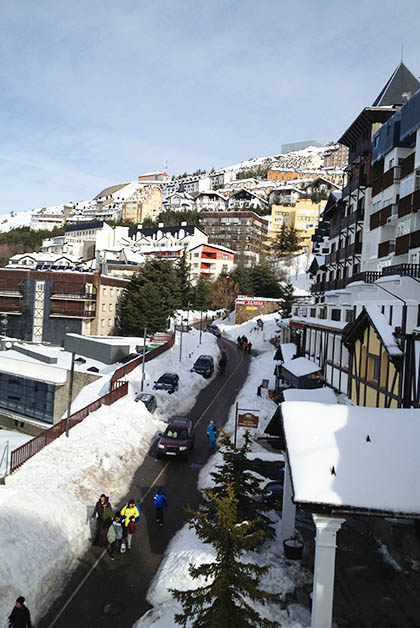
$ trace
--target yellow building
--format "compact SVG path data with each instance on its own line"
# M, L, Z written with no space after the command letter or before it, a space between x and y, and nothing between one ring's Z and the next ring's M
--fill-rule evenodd
M271 238L275 239L284 224L287 227L294 227L298 233L298 238L301 249L299 252L310 252L312 249L312 237L318 224L320 214L325 206L326 200L319 203L314 203L308 199L298 199L294 205L272 205L271 220L270 228L271 234Z
M349 372L349 397L357 405L369 407L392 408L401 407L402 394L403 354L392 334L392 329L382 314L376 313L368 307L361 312L357 319L346 327L343 332L343 341L350 353L351 358Z
M133 186L133 191L124 201L122 205L122 219L137 223L142 222L147 218L155 220L162 210L162 190L157 186L147 185L145 186Z

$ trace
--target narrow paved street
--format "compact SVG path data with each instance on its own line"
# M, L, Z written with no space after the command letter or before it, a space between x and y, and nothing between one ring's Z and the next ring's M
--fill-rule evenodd
M92 547L82 558L79 567L72 576L63 593L45 617L38 623L38 628L74 628L78 626L85 628L119 628L132 625L149 607L146 596L149 585L159 565L168 544L175 534L184 525L186 504L198 505L200 497L197 487L198 473L210 456L206 434L208 422L212 419L221 426L227 421L230 408L247 376L250 357L224 339L218 343L228 347L228 365L225 375L217 375L199 395L194 406L187 415L194 420L196 433L194 450L188 461L157 461L154 456L156 443L152 444L148 455L134 476L128 497L132 497L141 504L142 516L135 535L132 549L124 555L117 555L112 562L102 548ZM168 497L168 507L165 511L165 525L161 528L154 522L153 495L155 487L164 484ZM115 473L124 473L124 469L116 469Z

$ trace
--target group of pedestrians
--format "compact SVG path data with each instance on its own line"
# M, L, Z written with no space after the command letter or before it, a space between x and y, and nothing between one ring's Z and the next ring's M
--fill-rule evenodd
M136 504L134 499L130 499L122 508L114 513L108 496L101 494L92 513L91 520L96 522L93 540L93 545L105 545L111 560L114 560L116 551L123 553L132 548L133 537L136 532L136 526L140 521L142 514L139 506ZM167 497L163 487L159 487L156 491L153 498L156 522L163 527L163 510L167 505Z
M245 353L251 354L252 344L247 338L246 335L242 335L237 337L237 344L238 348L245 351Z

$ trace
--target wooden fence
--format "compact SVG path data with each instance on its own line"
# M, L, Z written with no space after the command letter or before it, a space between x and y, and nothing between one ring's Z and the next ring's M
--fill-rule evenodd
M110 405L128 393L128 381L122 381L120 379L142 363L142 356L131 361L119 368L114 372L110 381L110 392L99 398L95 401L74 413L68 418L69 424L69 429L78 424L92 412L96 411L103 405ZM11 474L26 461L50 443L63 434L66 430L67 418L62 420L21 446L11 452L10 469ZM175 335L169 334L161 340L165 340L164 344L152 350L145 355L145 362L148 362L170 348L174 345Z

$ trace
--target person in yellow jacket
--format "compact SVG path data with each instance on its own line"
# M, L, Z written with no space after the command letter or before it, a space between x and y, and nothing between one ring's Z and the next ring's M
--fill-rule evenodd
M120 511L123 518L123 536L127 543L127 549L131 549L132 535L129 530L129 524L132 516L134 518L134 522L138 523L141 517L141 512L139 507L135 503L134 499L130 499L124 507Z

